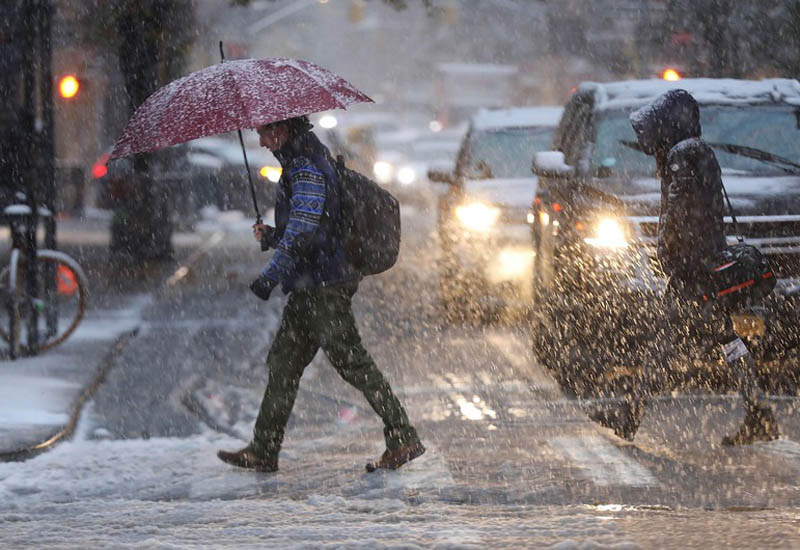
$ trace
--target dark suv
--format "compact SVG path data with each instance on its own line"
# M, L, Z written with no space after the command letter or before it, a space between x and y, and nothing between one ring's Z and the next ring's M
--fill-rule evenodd
M654 80L580 84L568 102L549 151L535 154L533 170L540 180L530 215L534 250L534 339L540 359L553 369L563 384L580 393L616 378L615 368L624 371L641 338L648 338L659 307L653 302L665 285L655 254L661 186L655 174L655 160L641 152L629 120L630 111L649 103L668 89L681 88L690 92L700 104L703 138L712 146L721 166L723 179L746 240L768 255L779 278L776 295L790 293L800 277L800 84L796 80L772 79L758 81L703 79L688 79L677 82ZM729 242L735 240L730 218L726 216ZM763 330L753 329L751 336L763 336Z

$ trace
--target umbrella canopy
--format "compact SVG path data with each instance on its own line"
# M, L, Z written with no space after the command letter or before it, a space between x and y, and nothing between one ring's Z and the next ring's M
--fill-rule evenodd
M349 104L373 101L340 77L321 67L307 61L281 58L224 61L174 81L156 91L134 113L112 151L110 159L158 149L210 135L248 128L329 109L346 108Z

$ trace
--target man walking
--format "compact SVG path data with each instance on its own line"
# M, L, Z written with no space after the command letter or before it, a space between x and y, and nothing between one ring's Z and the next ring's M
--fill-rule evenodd
M661 326L662 334L657 333L641 350L641 367L625 404L618 410L595 412L592 417L625 439L633 440L643 415L648 395L664 390L669 380L666 364L672 359L679 358L685 361L693 351L713 352L715 347L724 367L732 370L745 404L746 417L738 432L722 439L725 445L748 444L758 440L771 440L778 437L777 423L758 386L754 362L746 346L734 331L729 312L717 302L701 303L705 284L704 261L726 247L723 218L724 210L721 170L713 151L702 139L698 104L688 92L679 89L666 92L652 103L632 113L630 118L642 152L655 156L657 173L661 183L661 208L658 233L658 258L668 280Z
M276 201L274 229L260 224L253 225L254 237L262 243L263 251L273 245L275 252L268 265L250 288L260 299L267 300L278 283L289 297L267 359L269 374L268 383L256 422L252 443L237 452L218 451L219 459L234 466L272 473L278 469L278 455L303 372L321 347L340 376L360 391L383 421L386 450L378 460L366 464L367 472L382 468L395 469L423 454L425 450L402 405L362 344L352 311L352 297L357 289L360 275L352 270L345 259L337 229L340 212L340 189L330 152L313 133L307 117L299 117L258 127L260 144L271 150L281 164L283 170Z

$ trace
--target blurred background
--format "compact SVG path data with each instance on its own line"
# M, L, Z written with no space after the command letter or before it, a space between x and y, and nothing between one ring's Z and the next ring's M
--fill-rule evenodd
M347 112L323 113L313 120L326 141L354 165L385 184L391 181L420 182L429 165L454 158L467 118L481 107L562 105L577 82L643 78L796 76L800 62L800 0L423 0L146 0L134 2L129 0L5 0L0 8L0 40L3 86L0 108L6 129L21 125L23 135L44 131L52 148L52 167L45 161L41 179L53 178L56 209L63 215L83 215L89 210L113 210L125 197L124 185L110 183L108 170L134 170L123 162L106 166L106 156L132 112L158 85L220 61L219 42L223 41L227 58L287 56L307 59L338 73L376 100ZM176 191L165 200L189 212L208 204L220 209L247 208L248 195L235 196L238 183L225 188L218 181L243 176L236 150L209 142L190 144L180 166L169 160L164 176L194 170L194 179L208 178L217 182L189 197ZM258 151L254 132L245 132L257 176L266 186L280 175L270 154ZM37 48L30 38L33 27L49 44ZM52 113L45 110L47 93L52 93ZM30 82L48 80L37 88Z

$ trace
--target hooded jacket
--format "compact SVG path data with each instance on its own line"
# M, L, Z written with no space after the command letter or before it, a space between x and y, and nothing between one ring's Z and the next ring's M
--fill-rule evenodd
M726 247L723 217L724 207L720 166L713 151L701 138L699 108L693 97L684 90L669 90L652 103L632 112L630 119L642 150L647 154L655 156L658 176L661 183L661 198L658 235L658 257L664 271L672 284L678 283L693 297L697 296L696 291L704 281L703 261Z
M280 283L284 294L296 290L340 284L359 280L359 274L352 271L345 259L337 229L340 212L339 187L333 161L328 150L308 128L299 128L291 134L285 145L274 154L282 166L282 175L278 187L275 210L275 230L273 241L276 251L262 274L275 286Z

